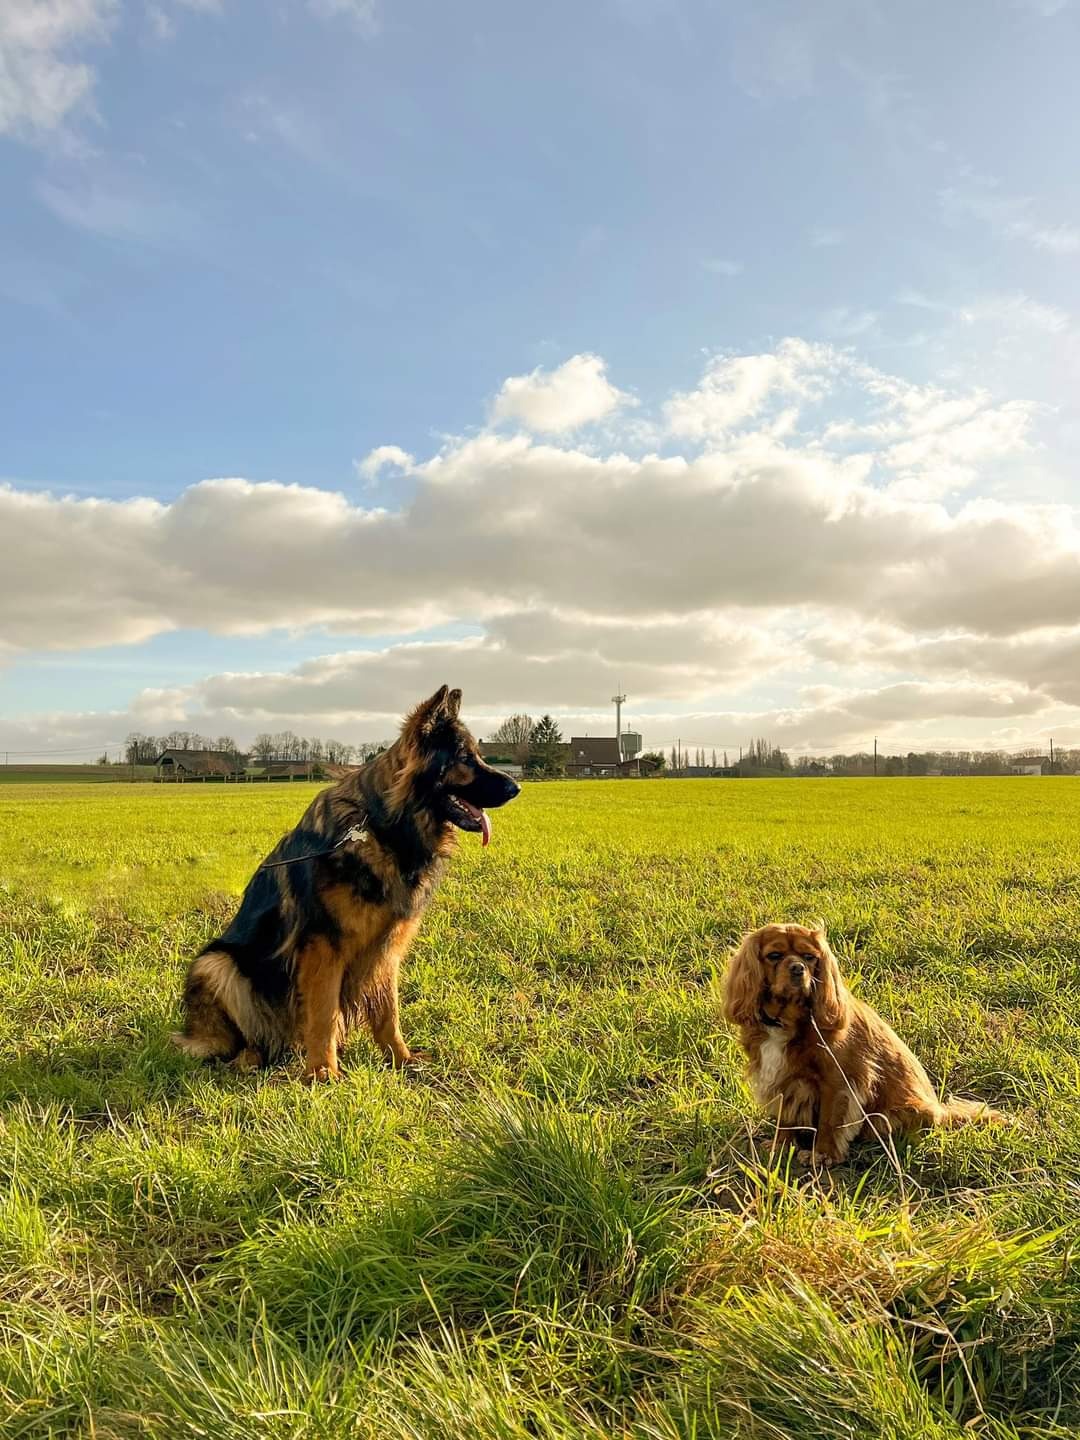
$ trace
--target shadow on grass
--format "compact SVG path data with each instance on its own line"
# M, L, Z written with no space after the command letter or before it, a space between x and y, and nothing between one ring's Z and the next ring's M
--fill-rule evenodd
M674 1202L641 1195L617 1152L617 1144L603 1116L577 1116L490 1098L460 1133L438 1179L427 1188L391 1202L365 1223L291 1223L242 1243L224 1257L214 1282L231 1304L239 1288L280 1326L295 1333L364 1336L409 1332L428 1322L477 1324L501 1313L596 1306L630 1315L656 1298L677 1271L681 1246Z
M94 1042L61 1042L46 1046L30 1043L22 1054L0 1063L0 1110L26 1105L63 1107L77 1118L127 1118L164 1099L181 1094L194 1077L219 1076L223 1084L236 1085L244 1078L223 1067L196 1069L169 1043L167 1031L155 1025L133 1023L106 1031Z

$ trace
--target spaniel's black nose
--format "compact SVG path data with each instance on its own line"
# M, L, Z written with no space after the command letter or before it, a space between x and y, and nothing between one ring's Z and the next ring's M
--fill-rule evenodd
M791 964L790 971L792 978L797 979L801 979L805 973L805 966L800 963Z

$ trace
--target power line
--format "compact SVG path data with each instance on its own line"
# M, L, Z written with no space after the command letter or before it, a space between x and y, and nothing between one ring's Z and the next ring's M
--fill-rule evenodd
M50 757L54 755L100 753L112 749L123 749L121 742L107 742L78 747L64 748L47 748L27 750L9 749L3 749L6 755L16 756L25 755Z

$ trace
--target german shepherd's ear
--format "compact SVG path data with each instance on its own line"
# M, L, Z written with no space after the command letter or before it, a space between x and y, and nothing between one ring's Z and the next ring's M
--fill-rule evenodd
M457 721L459 715L462 693L461 689L454 689L449 691L446 699L445 706L448 718L452 721Z
M450 693L447 686L443 685L427 700L416 706L407 717L402 732L424 740L432 735L440 724L451 718L449 712L449 699Z

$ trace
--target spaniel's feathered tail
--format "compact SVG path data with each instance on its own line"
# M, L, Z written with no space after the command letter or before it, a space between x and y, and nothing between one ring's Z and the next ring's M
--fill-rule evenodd
M940 1107L940 1113L935 1119L934 1124L947 1128L975 1122L994 1124L1003 1123L1006 1118L1004 1114L984 1102L965 1099L950 1095Z

